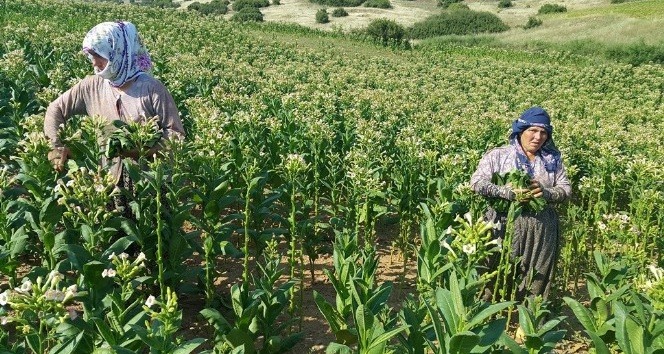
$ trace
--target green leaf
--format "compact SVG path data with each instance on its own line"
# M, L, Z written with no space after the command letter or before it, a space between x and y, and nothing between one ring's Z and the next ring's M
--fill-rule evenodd
M458 322L460 319L460 317L465 315L465 311L459 312L455 311L455 306L453 296L449 290L441 288L436 288L436 304L442 316L442 319L445 324L446 330L450 335L456 334L457 330Z
M625 354L644 354L644 329L632 319L624 305L618 302L614 302L613 306L615 318L615 329L616 338L620 347Z
M605 342L594 332L593 332L586 330L586 332L590 337L593 342L597 354L611 354Z
M117 345L118 344L116 339L115 334L111 329L104 321L105 320L98 318L94 317L90 319L94 324L105 342L111 346Z
M509 302L504 302L493 304L484 309L480 312L471 318L468 323L465 327L466 329L471 330L485 321L489 318L507 308L512 306L516 303L511 301Z
M461 354L470 353L475 346L479 343L480 339L478 335L472 332L468 331L464 331L456 334L451 337L449 344L448 353L459 353Z
M371 340L371 345L367 349L371 350L372 349L378 345L388 341L401 332L404 331L410 327L406 325L404 325L381 334Z
M29 334L25 336L25 338L30 349L35 353L42 353L41 341L38 335L33 333L34 334Z
M577 301L573 299L568 297L564 297L563 299L572 310L579 321L584 327L586 331L590 332L597 333L597 329L593 320L592 315L589 310L582 305Z
M482 327L479 331L472 330L480 336L480 341L479 345L487 349L497 341L498 341L501 335L503 334L506 327L507 318L498 318L488 323Z
M25 230L25 226L26 225L22 226L13 233L11 237L10 255L10 258L14 259L19 255L23 253L26 248L28 239L28 235Z
M171 353L174 354L186 354L190 353L197 348L203 343L207 340L200 338L195 338L184 343L175 348L175 350Z
M41 223L51 225L56 225L61 221L62 215L64 212L64 206L58 204L57 200L52 197L49 197L43 202L39 217Z
M234 347L243 347L245 353L252 354L256 352L254 345L254 338L246 332L241 330L237 328L233 328L228 334L224 335L225 340L229 343Z
M328 346L325 353L328 354L353 354L353 352L350 347L346 346L346 345L333 342L331 342Z
M77 353L77 349L84 339L85 332L81 332L74 337L71 337L59 344L53 347L48 353L51 354L68 354Z
M526 354L529 352L524 348L523 348L513 339L508 335L506 333L502 333L500 339L500 343L501 343L505 346L514 354Z

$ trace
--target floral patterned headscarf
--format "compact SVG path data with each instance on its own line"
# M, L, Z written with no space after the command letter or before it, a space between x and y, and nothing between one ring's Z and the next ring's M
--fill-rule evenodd
M136 28L132 23L119 21L117 22L104 22L97 25L90 30L86 35L83 41L82 48L83 52L91 57L91 51L108 60L107 66L100 72L95 67L95 73L110 81L111 85L118 87L151 69L152 65L149 54L144 46Z

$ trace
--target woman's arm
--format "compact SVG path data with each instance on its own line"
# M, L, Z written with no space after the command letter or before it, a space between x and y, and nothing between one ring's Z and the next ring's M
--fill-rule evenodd
M85 79L75 85L49 104L45 114L44 125L44 133L48 138L53 148L61 147L63 146L58 137L58 131L66 122L71 117L80 114L86 114L85 94L88 86Z
M571 195L571 184L567 176L562 160L558 163L558 167L555 173L555 178L553 186L546 188L542 188L543 197L548 201L556 203L562 202L568 199Z
M160 121L159 122L160 126L163 130L163 138L168 139L174 138L177 139L184 139L185 133L182 122L180 118L177 106L171 94L162 83L155 79L156 84L152 96L152 102L156 115L159 116Z
M492 150L485 154L480 161L477 169L473 174L471 178L470 185L473 190L479 194L488 197L495 197L510 200L514 200L516 195L509 185L499 186L491 182L494 173L499 172L498 151L496 150Z

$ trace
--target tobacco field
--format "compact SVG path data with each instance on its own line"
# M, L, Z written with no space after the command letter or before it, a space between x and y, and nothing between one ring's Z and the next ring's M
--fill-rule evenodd
M240 24L183 11L77 1L13 0L0 3L0 353L314 353L305 340L309 328L317 326L330 335L320 353L545 353L558 351L564 341L577 341L586 352L664 353L664 67L655 64L629 65L564 52L446 44L408 49L384 47L359 37L280 24ZM488 202L470 190L469 179L485 151L506 143L512 121L533 104L547 108L552 117L555 138L574 188L572 200L558 206L563 238L555 289L548 302L532 298L520 304L506 297L485 302L480 294L488 275L480 269L487 256L507 246L491 241L491 225L481 219ZM85 33L99 21L128 20L137 25L155 65L152 74L163 82L176 100L187 132L186 140L169 145L169 156L155 160L143 158L128 167L136 186L129 217L107 206L119 192L99 163L105 121L96 117L74 116L60 133L74 154L65 173L57 173L46 158L50 146L43 132L44 110L53 99L93 71L80 46ZM305 291L320 267L332 293ZM390 282L380 277L383 257L390 257L400 271ZM183 298L197 298L200 311L183 311ZM506 264L490 274L505 281L513 270ZM307 322L302 309L315 307L316 323ZM204 326L194 332L183 329L194 318ZM131 138L140 143L150 135L139 128Z

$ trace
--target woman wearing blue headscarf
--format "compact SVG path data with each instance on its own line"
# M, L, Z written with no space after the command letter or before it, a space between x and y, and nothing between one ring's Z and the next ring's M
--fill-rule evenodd
M556 147L552 139L553 129L548 112L539 107L532 107L524 112L512 125L512 132L507 145L490 150L481 159L477 169L471 178L471 188L476 192L486 197L501 198L512 201L516 200L517 194L510 185L499 186L491 182L495 173L504 174L517 169L524 171L531 177L529 188L533 197L543 197L547 202L546 208L538 213L523 211L514 222L514 233L511 244L512 258L519 260L520 282L517 289L517 298L521 299L528 295L541 295L547 299L550 289L560 248L558 215L551 204L563 202L570 197L571 187L564 168L560 152ZM496 230L496 237L504 238L506 215L490 208L485 215L486 219L501 224L503 228Z

